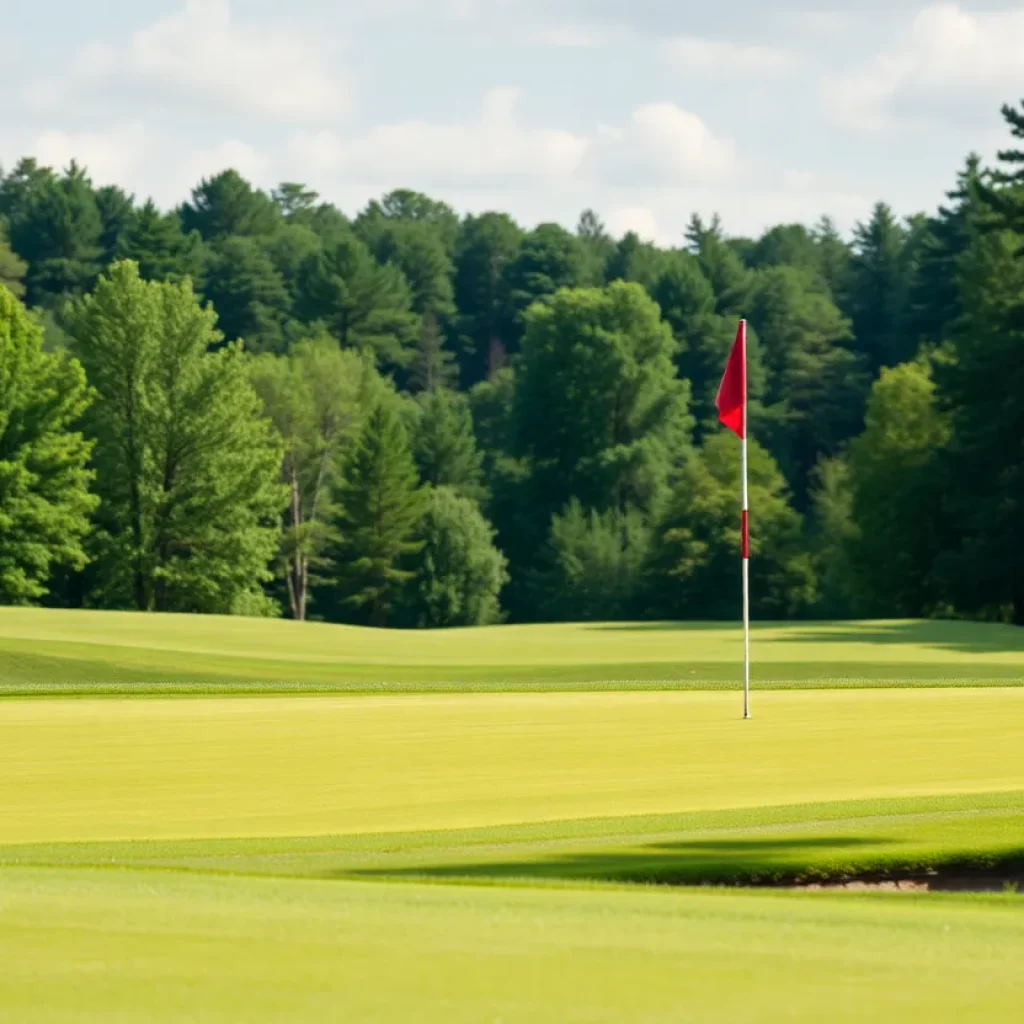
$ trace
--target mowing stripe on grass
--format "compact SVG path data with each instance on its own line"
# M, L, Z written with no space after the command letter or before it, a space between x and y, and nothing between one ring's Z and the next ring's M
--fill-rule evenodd
M6 703L0 721L0 843L114 839L301 835L458 828L551 820L861 799L1024 790L1024 689L947 689L761 693L753 723L741 722L735 695L716 693L470 694L463 695L134 701L114 699Z

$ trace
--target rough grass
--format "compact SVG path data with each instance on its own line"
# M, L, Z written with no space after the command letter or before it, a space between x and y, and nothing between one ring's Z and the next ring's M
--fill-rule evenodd
M0 614L0 694L243 693L509 690L720 688L736 686L742 654L741 637L735 625L601 624L508 627L432 632L386 632L332 625L229 618L4 608ZM1024 631L1010 627L954 622L866 622L862 623L758 625L754 632L755 680L759 687L1012 685L1024 681Z

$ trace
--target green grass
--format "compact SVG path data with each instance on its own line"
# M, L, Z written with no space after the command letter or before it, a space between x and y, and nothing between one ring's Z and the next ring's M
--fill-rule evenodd
M755 720L742 722L736 686L740 639L734 626L562 626L392 634L313 624L4 609L0 614L0 694L49 698L0 700L0 1018L21 1022L278 1022L322 1019L441 1022L764 1021L1013 1021L1024 1002L1024 897L1013 895L823 893L679 888L696 884L763 883L988 872L996 879L1024 879L1024 633L1010 629L957 623L789 624L757 628Z
M0 611L0 694L202 693L327 691L390 691L721 688L735 685L742 653L741 636L735 625L605 624L508 627L432 632L387 632L322 624L228 618L7 608ZM754 631L755 679L759 687L1009 684L1024 682L1024 632L1011 627L951 622L866 622L862 623L758 625Z
M1012 1021L1024 1002L1024 914L1014 898L895 899L620 890L481 888L197 876L178 873L77 870L3 869L0 873L0 1006L4 1019L24 1024L213 1021L259 1023L315 1020L457 1022L581 1022L776 1021L977 1022Z
M753 722L742 722L734 693L477 694L418 696L59 700L6 702L0 721L0 843L146 838L222 838L452 829L543 821L849 800L1024 790L1024 689L782 691L759 694Z

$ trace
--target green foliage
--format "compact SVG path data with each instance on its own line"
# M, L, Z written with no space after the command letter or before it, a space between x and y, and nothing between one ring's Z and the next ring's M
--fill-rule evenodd
M214 328L215 315L200 306L188 282L178 285L142 281L133 262L116 263L91 296L79 301L69 316L69 333L98 397L86 420L94 445L99 497L97 560L101 583L96 598L108 605L160 611L196 611L229 614L241 608L251 609L263 583L271 578L269 565L277 549L285 492L279 482L282 443L260 412L260 402L250 383L244 356L235 344L210 352L222 340Z
M15 298L21 299L25 293L24 281L27 268L27 264L12 251L2 231L0 231L0 286L7 288Z
M590 508L625 508L630 505L649 511L657 506L674 466L688 447L692 422L687 409L688 386L676 377L672 360L674 341L656 306L639 285L617 282L604 289L561 290L546 303L535 305L529 312L513 407L515 426L514 453L527 458L548 507L559 510L574 496Z
M449 350L437 318L433 313L427 313L421 320L415 351L412 357L408 375L411 386L418 391L431 391L438 388L457 387L459 370L454 353Z
M851 509L857 531L848 542L851 583L860 605L873 616L904 616L935 610L938 602L932 579L933 563L941 543L943 497L946 491L939 455L950 438L949 418L938 407L930 361L925 358L883 371L874 385L868 402L864 432L850 445Z
M1018 625L1024 624L1024 557L1019 536L1024 515L1024 400L1024 237L1004 226L1012 221L1011 212L1000 212L994 226L976 235L958 263L961 297L965 311L954 332L954 360L938 369L945 409L951 411L953 432L949 465L948 505L956 531L956 542L944 553L942 567L961 609L1010 617Z
M851 560L859 529L854 518L852 476L848 458L835 457L819 461L812 476L811 505L811 547L820 589L814 612L825 618L842 619L856 612L859 602Z
M509 339L507 327L503 319L503 282L506 269L519 251L524 233L507 214L487 213L480 216L468 216L463 225L455 255L455 299L459 314L459 330L463 352L462 379L470 386L501 368Z
M734 619L741 600L740 557L740 445L732 435L719 434L709 438L703 449L686 461L665 513L658 522L648 568L653 615L666 618L691 619ZM753 440L749 444L749 470L751 521L751 611L757 617L788 618L808 610L816 597L816 582L811 558L803 542L801 517L791 507L785 480L771 456Z
M134 220L134 198L118 186L108 185L96 190L95 199L102 226L99 242L101 250L101 261L104 266L116 259L120 251L122 238Z
M253 360L249 372L266 414L285 444L281 475L290 496L282 530L279 574L284 577L290 613L294 619L303 620L314 588L334 581L329 571L328 548L337 538L337 494L342 480L342 469L363 419L367 403L375 396L375 373L365 358L354 352L340 350L330 338L299 342L285 357L265 354Z
M478 500L483 496L482 475L483 455L477 448L472 416L466 396L441 388L420 394L417 399L417 412L412 427L412 449L419 476L426 483L436 487L447 487L468 498Z
M581 240L556 224L546 223L539 226L525 236L516 256L505 266L502 297L505 345L508 352L515 352L518 348L518 342L526 328L526 315L531 306L539 300L554 295L559 289L577 287L585 283L587 275L587 263L586 252Z
M183 227L187 234L195 230L205 241L222 240L232 236L258 237L271 234L280 224L281 214L273 200L264 193L254 188L236 170L227 170L201 182L192 192L191 202L184 203L180 210Z
M216 241L209 248L204 277L203 297L212 304L217 313L219 330L228 341L243 340L247 349L256 352L282 352L285 346L285 333L289 315L290 298L282 278L267 253L263 241L239 235L233 235Z
M91 398L81 364L65 356L44 352L42 333L10 291L0 287L0 604L24 604L45 596L54 567L82 568L87 560L83 545L97 501L88 491L94 475L87 467L92 445L75 429Z
M82 168L73 163L61 177L32 167L23 168L23 175L12 184L10 198L5 197L4 206L11 205L7 217L11 248L29 265L26 280L26 297L30 306L55 305L65 296L80 294L93 286L100 268L102 252L101 237L103 226L92 185Z
M378 264L364 243L349 231L329 247L307 258L300 270L297 307L301 316L307 323L320 322L342 346L369 352L381 367L405 367L412 359L411 345L415 337L417 318L412 311L412 296L404 276L395 266Z
M202 246L198 231L185 235L179 214L174 211L162 213L151 199L135 212L118 237L115 257L120 260L132 260L138 265L140 276L145 280L179 283L188 278L198 284L202 275Z
M913 252L910 231L898 223L890 207L878 202L868 223L858 225L855 231L853 259L851 265L848 303L855 333L874 373L883 367L896 365L914 357L916 341L908 328L911 293L914 277Z
M340 495L340 541L334 556L345 604L364 613L371 624L382 627L403 597L403 590L416 573L407 568L410 557L422 550L423 543L414 536L426 503L426 492L421 488L405 430L392 401L379 401L366 419L346 468Z
M443 486L429 490L425 510L415 533L422 546L416 557L415 572L408 594L410 614L417 625L423 628L439 628L486 625L498 621L500 613L499 594L508 578L506 560L494 544L494 530L474 502L448 487Z
M818 290L805 271L782 265L758 273L750 313L750 323L756 330L768 382L763 397L770 417L765 434L770 440L770 447L790 483L799 506L805 507L811 472L821 457L834 457L861 426L868 379L863 360L851 350L853 336L850 325L830 299Z
M554 516L542 567L536 574L533 584L540 616L549 621L610 621L634 618L640 614L651 535L643 515L636 509L586 510L574 497L563 512Z

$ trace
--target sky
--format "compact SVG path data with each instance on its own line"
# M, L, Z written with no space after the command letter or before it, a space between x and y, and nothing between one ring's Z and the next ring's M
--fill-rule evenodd
M772 224L831 216L846 233L882 199L902 215L934 210L972 150L989 160L1008 140L999 105L1024 99L1024 6L1018 1L918 3L911 0L698 0L89 0L1 0L0 82L6 105L0 128L0 165L7 169L23 154L60 168L76 157L99 184L116 183L168 207L182 201L199 179L232 166L264 188L285 180L305 183L350 214L393 187L409 187L446 200L461 212L506 209L527 227L549 219L572 227L583 208L594 208L616 236L630 230L665 244L677 244L692 213L720 215L729 234L755 234Z

